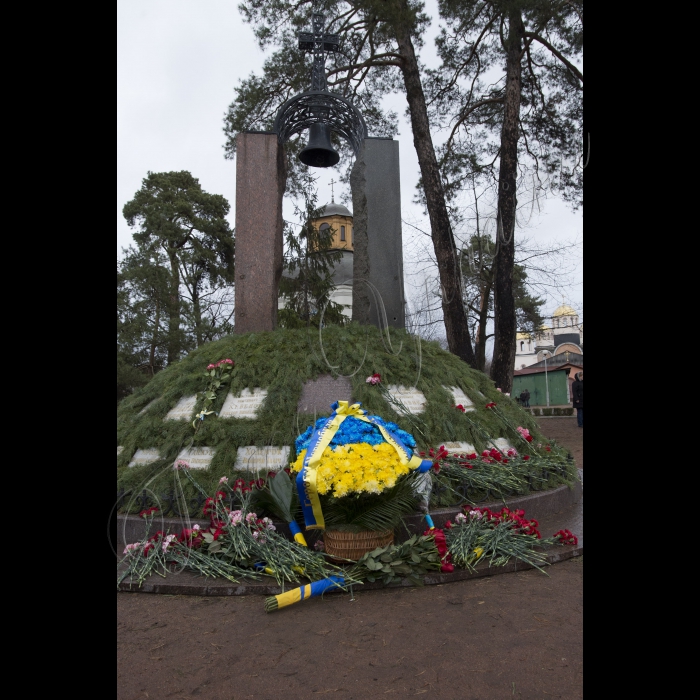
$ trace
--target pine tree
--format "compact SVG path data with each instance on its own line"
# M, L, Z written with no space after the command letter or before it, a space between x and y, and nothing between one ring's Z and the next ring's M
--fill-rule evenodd
M133 234L140 256L166 255L168 270L168 297L164 312L168 320L167 363L179 360L186 347L187 334L182 322L183 314L182 285L189 290L189 302L192 306L193 330L198 345L205 340L201 300L204 287L216 288L234 282L234 239L226 217L231 208L224 196L205 193L196 177L186 171L162 173L149 173L133 200L125 205L123 212L129 226L139 229Z
M462 252L462 269L464 280L464 301L469 313L472 333L475 338L475 347L478 369L486 371L486 349L488 341L493 337L493 333L489 334L490 325L494 320L494 308L496 245L490 237L485 235L476 235L471 238L469 245ZM541 311L546 301L530 293L528 286L528 274L525 266L517 264L514 267L514 294L518 332L534 334L544 322Z
M495 344L492 377L504 391L511 391L516 345L517 313L515 302L515 240L518 178L525 161L535 169L538 187L552 187L577 206L581 201L583 177L583 74L576 64L583 53L583 2L551 0L440 0L440 15L448 22L437 43L443 66L431 74L429 96L434 123L451 131L441 154L441 165L449 196L453 196L476 175L490 177L498 186L498 237L494 286L495 304Z

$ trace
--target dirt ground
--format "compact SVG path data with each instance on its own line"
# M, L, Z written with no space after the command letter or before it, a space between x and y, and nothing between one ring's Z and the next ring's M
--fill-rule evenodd
M456 700L581 698L583 693L583 558L561 563L548 569L549 577L533 571L435 587L365 592L351 602L348 595L334 595L266 615L261 597L227 598L160 597L136 594L117 594L117 700L206 697L212 700L277 699L301 700L325 696L353 700L381 697L403 698L421 695Z
M534 571L432 587L358 593L353 603L348 595L333 595L266 615L263 597L199 598L117 593L117 700L188 698L204 696L211 700L303 700L325 696L347 700L422 696L456 700L499 700L505 698L532 700L583 698L583 558L563 562L548 569L548 576ZM583 467L583 435L574 420L541 418L543 433L571 450L579 467Z
M537 420L544 434L551 439L556 441L561 445L569 449L574 457L578 468L583 469L583 437L584 429L578 428L576 417L570 418L547 418L539 417Z

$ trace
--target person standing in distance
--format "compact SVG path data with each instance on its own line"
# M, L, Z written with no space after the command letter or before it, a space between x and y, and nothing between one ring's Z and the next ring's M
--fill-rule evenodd
M573 399L573 406L577 409L578 419L578 427L583 429L583 372L575 374L575 380L572 385Z

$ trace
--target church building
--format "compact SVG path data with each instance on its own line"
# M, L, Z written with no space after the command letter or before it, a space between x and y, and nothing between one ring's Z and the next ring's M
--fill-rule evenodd
M332 276L335 287L330 297L331 301L343 306L343 314L352 319L353 287L354 232L353 221L353 214L344 206L333 202L322 208L322 215L312 223L319 230L331 228L334 232L331 250L343 252L341 260L334 265ZM279 299L279 309L284 308L284 298Z
M565 304L556 309L552 318L552 327L544 324L534 336L526 333L518 333L517 337L515 369L519 370L536 364L552 357L569 353L568 357L575 355L583 356L583 324L579 323L579 314L570 306Z

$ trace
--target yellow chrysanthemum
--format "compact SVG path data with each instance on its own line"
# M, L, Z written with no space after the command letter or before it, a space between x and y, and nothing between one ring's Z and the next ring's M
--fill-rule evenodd
M324 496L332 491L336 497L343 497L353 493L366 493L377 494L394 487L401 476L409 473L408 464L402 464L395 449L387 443L374 446L363 443L330 448L325 449L317 471L318 493ZM293 471L298 473L302 471L307 451L303 451L292 466Z

